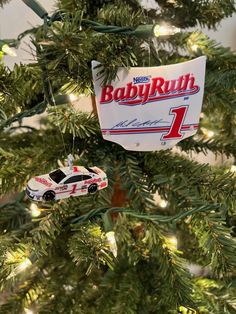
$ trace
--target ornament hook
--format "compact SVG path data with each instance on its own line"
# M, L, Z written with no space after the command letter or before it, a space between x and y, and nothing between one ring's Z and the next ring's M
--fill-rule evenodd
M71 171L72 169L73 171L73 164L74 158L72 154L69 154L67 157L67 163Z

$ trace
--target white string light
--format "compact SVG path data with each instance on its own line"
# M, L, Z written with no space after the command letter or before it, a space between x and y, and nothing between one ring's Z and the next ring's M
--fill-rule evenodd
M197 51L199 48L200 47L196 44L194 44L191 46L191 50L195 52L197 52Z
M115 257L117 257L117 246L115 237L115 233L114 231L110 231L106 233L106 235L107 245L108 245L110 250L114 256Z
M31 203L30 208L30 212L32 217L37 217L41 215L41 212L37 205L35 203Z
M168 206L168 202L165 200L161 199L159 203L157 204L162 208L166 208Z
M204 134L206 138L210 139L210 138L214 137L215 133L212 131L202 127L201 130L203 134Z
M173 35L180 32L181 31L180 28L178 28L172 25L164 24L160 25L158 24L154 26L153 31L155 36L157 37L164 36L168 36Z
M15 51L6 44L4 44L1 49L4 53L12 57L16 57L17 55Z
M26 259L23 259L19 265L13 269L11 273L7 278L8 279L9 279L16 276L24 271L29 267L33 264L32 263L30 259L28 258L24 258ZM7 257L6 255L7 260L11 261L13 259L13 255L11 253L7 253Z
M185 314L186 313L197 314L197 311L194 309L189 307L181 306L180 306L178 310L178 313Z
M34 312L32 310L25 308L24 309L25 314L34 314Z
M14 271L16 275L24 271L30 266L32 265L32 262L29 260L31 259L25 258L25 260L20 263L15 269Z
M168 237L168 241L170 245L176 249L177 249L178 243L176 236L173 235L173 236Z
M167 207L169 203L168 202L167 200L162 199L158 193L155 193L154 196L155 204L160 207L164 209L165 208Z
M206 116L205 115L202 111L200 114L200 118L202 119Z
M213 131L209 130L206 135L207 135L208 138L212 138L215 134Z
M235 173L236 171L236 165L232 165L230 168L230 172Z
M69 93L69 98L71 103L72 103L78 100L78 98L76 94L71 93L70 95Z

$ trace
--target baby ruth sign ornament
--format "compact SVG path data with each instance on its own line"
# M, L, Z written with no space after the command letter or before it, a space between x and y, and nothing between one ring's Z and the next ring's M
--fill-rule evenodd
M114 142L122 146L127 150L138 151L154 151L171 148L180 141L195 134L198 128L204 90L205 72L206 57L202 56L193 60L176 64L154 67L132 67L128 70L122 67L118 70L116 79L107 85L102 86L102 77L97 76L101 69L100 64L96 61L92 62L93 79L95 87L96 101L100 125L102 133L104 139Z

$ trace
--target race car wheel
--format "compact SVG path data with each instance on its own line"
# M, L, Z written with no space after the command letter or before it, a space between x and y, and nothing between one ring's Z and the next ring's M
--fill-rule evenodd
M97 184L91 184L88 188L88 192L91 194L95 193L97 190Z
M55 192L51 191L47 191L43 196L43 200L48 201L56 200L55 199Z

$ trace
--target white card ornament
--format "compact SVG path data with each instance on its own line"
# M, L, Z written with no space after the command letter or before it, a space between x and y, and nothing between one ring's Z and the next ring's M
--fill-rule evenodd
M195 134L198 128L204 90L206 57L202 56L193 60L181 63L156 67L132 67L128 70L122 67L118 70L116 79L106 86L102 86L103 77L99 77L98 73L101 69L99 61L92 61L92 68L96 97L96 101L100 125L103 137L106 140L114 142L122 146L127 150L138 151L154 151L172 148L180 141Z

